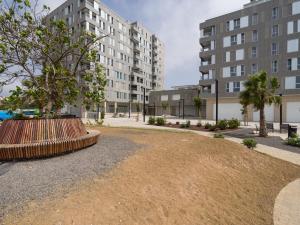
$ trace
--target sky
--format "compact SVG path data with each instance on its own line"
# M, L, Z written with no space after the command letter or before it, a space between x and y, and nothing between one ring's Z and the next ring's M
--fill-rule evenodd
M146 28L156 34L165 43L165 89L169 89L173 86L184 85L197 84L200 76L199 67L200 63L199 54L200 49L199 40L200 35L199 24L207 19L222 15L242 8L244 4L250 2L250 0L164 0L103 0L101 1L124 18L130 21L138 21L143 24ZM51 9L55 8L66 0L40 0L41 4L49 5Z

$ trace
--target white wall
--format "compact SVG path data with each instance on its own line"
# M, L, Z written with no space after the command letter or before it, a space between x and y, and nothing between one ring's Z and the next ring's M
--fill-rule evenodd
M294 21L290 21L289 23L288 21L287 32L289 34L295 33L294 32Z
M224 67L223 70L223 77L225 77L223 78L230 77L230 67Z
M243 28L250 26L249 25L249 17L247 16L245 16L241 18L240 21L240 27Z
M288 40L287 45L287 51L288 53L293 52L297 52L299 49L299 39L294 39L292 40Z
M240 50L236 50L236 61L243 60L244 60L244 49L238 49Z
M298 2L294 2L292 5L292 15L295 15L300 13L300 1L296 1Z
M296 76L292 76L294 77L286 77L285 80L285 88L286 90L291 89L295 89L296 87Z
M223 40L223 47L227 47L231 46L231 41L230 36L226 36L228 37L224 37Z
M226 62L230 62L230 51L227 51L226 54Z

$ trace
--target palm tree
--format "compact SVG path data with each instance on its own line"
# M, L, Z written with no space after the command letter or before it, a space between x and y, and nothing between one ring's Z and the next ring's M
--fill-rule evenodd
M268 77L267 73L263 71L258 73L251 76L244 82L245 90L246 91L242 91L240 95L241 102L249 105L252 104L256 110L260 111L260 123L259 136L263 137L267 137L267 132L265 118L265 114L264 110L266 105L277 104L281 104L281 97L276 95L276 92L280 86L278 79L275 77Z
M200 97L198 96L196 97L194 97L193 102L194 100L194 105L196 108L198 112L199 119L201 119L201 109L202 101Z

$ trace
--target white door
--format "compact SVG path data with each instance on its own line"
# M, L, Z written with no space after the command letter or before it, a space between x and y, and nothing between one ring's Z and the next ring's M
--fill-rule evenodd
M299 123L300 121L300 102L287 102L287 109L286 107L287 113L287 122L290 123Z
M274 122L274 105L269 106L268 104L266 107L265 105L265 111L264 109L266 121L269 122ZM253 114L253 121L255 122L259 122L260 118L260 114L259 111L254 111Z
M229 120L233 118L235 119L242 120L243 120L243 117L241 112L242 106L238 103L221 103L223 104L219 104L218 111L218 118L221 119L225 119ZM214 119L216 116L216 104L214 104L214 115Z

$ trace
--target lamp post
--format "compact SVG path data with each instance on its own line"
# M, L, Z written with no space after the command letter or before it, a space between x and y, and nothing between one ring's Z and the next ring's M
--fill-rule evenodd
M215 117L216 121L216 125L218 122L218 107L219 95L218 90L219 92L218 88L219 90L218 85L218 81L219 80L215 79L215 85L216 99L216 119Z
M143 91L143 95L144 93L143 100L143 120L145 123L146 119L145 120L146 113L146 105L145 107L146 101L146 89L144 86Z
M181 99L182 103L182 109L183 113L182 116L184 120L185 117L185 104L184 106L185 100L183 99Z

